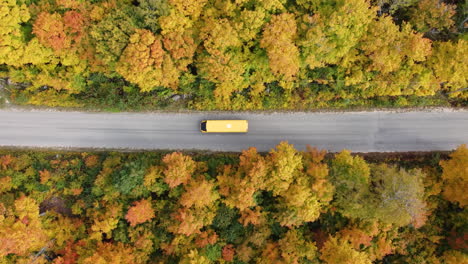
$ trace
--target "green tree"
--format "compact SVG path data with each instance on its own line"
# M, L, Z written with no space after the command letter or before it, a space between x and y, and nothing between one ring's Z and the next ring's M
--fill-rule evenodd
M371 216L368 207L370 202L369 197L370 169L368 165L361 157L357 156L352 157L350 151L344 150L335 156L330 165L330 181L335 187L334 203L340 212L347 216L355 218L365 218Z
M129 40L137 27L135 17L130 9L126 7L121 7L119 8L110 8L104 11L108 12L105 16L90 28L90 32L91 40L96 49L96 57L104 63L108 69L104 69L104 72L112 73L115 69L115 64L119 59L125 48L129 42Z

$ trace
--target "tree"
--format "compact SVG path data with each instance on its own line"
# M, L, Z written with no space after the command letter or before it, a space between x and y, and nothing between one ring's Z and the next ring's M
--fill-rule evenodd
M225 109L230 109L232 93L248 87L244 77L245 67L245 59L240 52L242 44L232 22L229 19L208 15L203 19L203 25L200 29L200 38L207 53L202 53L197 62L197 67L200 71L201 75L208 80L216 84L216 88L213 94L218 108ZM208 14L216 11L212 8Z
M136 263L132 248L128 246L121 243L105 243L99 242L96 248L90 248L87 250L91 250L92 254L91 256L85 257L80 258L78 262L86 264L105 263L126 264L132 264Z
M129 9L125 7L117 8L114 6L103 10L102 12L107 12L107 14L91 27L89 32L92 42L96 49L96 57L110 69L104 70L104 72L111 72L114 70L115 64L119 59L122 53L129 42L131 36L137 27L134 17Z
M300 1L299 3L308 9L305 13L309 13L314 12L313 16L306 14L300 18L299 31L299 45L306 64L311 69L318 67L322 67L328 64L339 64L340 60L357 46L369 25L375 17L375 9L371 7L369 1L355 0L349 1Z
M326 154L326 150L321 150L320 152L317 148L313 148L307 144L307 150L304 154L304 166L305 172L308 178L310 178L311 183L311 187L313 191L320 201L324 204L328 204L333 198L334 190L334 186L331 184L329 176L329 169L327 163L324 163L325 156Z
M92 219L92 223L88 231L89 239L93 239L99 241L101 241L104 236L109 239L112 237L112 232L118 225L119 220L122 215L122 204L115 201L111 202L101 201L95 201L92 208L86 209L86 216L91 219Z
M201 177L192 178L184 187L185 191L180 197L179 202L175 205L176 210L171 215L173 221L168 228L169 231L178 234L182 234L188 236L198 233L200 233L200 229L205 226L211 224L216 214L216 206L215 202L219 199L219 195L215 190L215 184L206 180Z
M165 165L164 175L165 175L164 181L168 184L171 189L181 184L186 184L192 176L195 171L196 167L196 163L192 159L192 158L183 154L179 152L175 152L168 154L162 160Z
M257 263L261 264L266 263L283 263L288 264L309 263L313 263L317 262L316 254L317 250L314 243L309 241L301 234L299 230L291 229L286 232L283 238L282 238L277 242L269 242L264 249L261 257Z
M420 0L414 7L410 8L410 17L409 21L419 32L438 31L445 29L449 29L454 26L454 22L452 18L455 14L456 5L447 4L438 0Z
M39 204L33 199L26 196L22 196L14 201L14 208L10 208L6 209L2 203L0 203L0 208L5 209L0 212L0 257L2 258L10 254L15 254L19 256L27 256L31 254L31 252L37 251L43 247L49 242L49 238L44 228L43 228L39 214Z
M205 207L201 208L188 208L182 207L178 209L178 210L171 214L172 219L174 220L167 230L175 234L181 234L186 236L190 236L194 234L200 233L200 229L207 225L211 224L216 214L213 206L209 207Z
M334 237L330 237L325 243L319 252L321 253L320 258L323 261L328 264L370 264L372 263L368 256L365 253L354 250L351 246L347 241L341 241Z
M459 39L458 41L454 42L450 41L444 42L435 42L432 56L428 59L427 64L433 71L438 82L441 83L450 97L468 98L468 93L465 89L468 85L468 66L464 59L464 54L467 54L468 50L468 40Z
M274 75L287 81L293 81L299 70L299 51L294 43L296 36L297 27L293 14L285 13L271 17L271 21L264 27L262 38L260 42L260 47L266 49L270 63L270 67Z
M197 180L192 179L185 187L186 191L182 195L180 199L180 204L185 207L188 208L192 207L197 208L202 208L206 206L211 206L219 197L218 193L214 190L216 185L212 182L207 181L203 179Z
M76 48L80 43L86 28L86 17L79 12L74 10L64 12L63 16L58 13L51 14L47 12L41 12L38 16L34 23L33 32L38 38L41 43L42 44L55 50L56 51L61 52L65 50L69 52L72 46Z
M26 44L23 37L21 24L27 22L30 18L30 14L25 4L21 4L16 1L10 0L0 0L0 6L1 10L0 15L0 39L3 39L0 43L0 64L19 65L21 61L20 59L23 55Z
M129 81L139 85L141 91L146 92L151 90L158 86L170 87L176 90L178 81L179 73L170 57L163 49L160 37L156 37L150 31L137 29L135 33L130 37L129 42L130 42L124 50L117 65L116 70Z
M277 207L278 213L274 214L275 219L282 225L289 227L302 225L306 222L313 222L319 217L322 204L319 201L312 189L310 183L305 176L300 176L289 187L278 199L279 203Z
M382 164L372 168L372 178L371 191L375 196L377 200L375 211L375 216L382 222L399 226L404 226L412 223L416 227L423 226L426 219L426 204L424 200L424 189L423 178L426 176L418 169L407 171L403 169L399 169Z
M462 251L452 250L446 250L441 258L442 262L448 264L453 264L464 263L468 262L468 256L464 253Z
M154 210L151 205L151 200L143 199L142 200L134 202L133 205L128 211L125 217L125 219L131 224L129 225L133 227L137 225L148 221L154 218L155 214Z
M254 195L256 191L264 188L264 183L267 172L267 166L264 158L258 153L256 149L252 147L247 150L243 150L239 158L240 160L238 168L229 165L225 166L222 172L217 177L220 194L224 196L224 203L229 206L238 208L241 212L252 206L255 206Z
M179 12L185 16L188 16L195 20L199 17L205 4L207 3L207 0L188 1L180 0L169 0L169 3Z
M358 217L369 217L369 212L366 208L368 204L368 193L370 178L370 169L368 165L361 157L357 156L353 157L348 150L344 150L335 156L331 163L330 172L330 182L334 185L335 189L334 203L340 212L347 216L355 218Z
M269 172L265 183L266 185L266 189L273 192L274 195L281 195L287 190L294 179L299 170L303 169L302 158L299 153L295 150L293 146L289 144L285 141L282 141L276 148L271 150L267 158L267 163L269 168Z
M161 30L160 19L161 17L169 15L170 11L170 6L167 0L138 0L138 6L134 8L136 12L141 19L142 17L143 23L141 24L145 25L145 28L150 30L151 32L156 33Z
M451 202L459 203L460 207L465 207L468 203L468 195L466 191L468 188L468 181L467 177L468 173L468 147L464 144L458 147L450 156L451 159L443 161L440 161L440 166L441 165L443 169L442 178L444 181L443 191L442 193L444 198Z

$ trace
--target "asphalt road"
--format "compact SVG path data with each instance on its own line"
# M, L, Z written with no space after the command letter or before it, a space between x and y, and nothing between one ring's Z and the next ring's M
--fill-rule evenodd
M468 110L460 111L437 111L396 113L392 112L313 113L240 114L200 113L190 114L168 113L97 113L0 110L0 146L106 148L119 149L206 149L218 151L239 151L253 145L261 151L268 151L281 141L286 140L299 149L304 149L307 144L334 152L346 149L357 152L451 150L464 143L468 143ZM199 129L199 122L204 119L249 119L249 132L245 134L200 134Z

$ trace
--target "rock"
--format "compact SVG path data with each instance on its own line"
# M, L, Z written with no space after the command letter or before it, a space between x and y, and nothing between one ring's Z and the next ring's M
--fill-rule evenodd
M182 96L178 94L174 94L176 95L173 95L169 98L172 99L174 101L178 101L178 100L182 99Z

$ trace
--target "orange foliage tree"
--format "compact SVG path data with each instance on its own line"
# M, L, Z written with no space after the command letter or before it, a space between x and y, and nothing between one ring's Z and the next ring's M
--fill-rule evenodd
M137 29L135 33L129 39L130 42L124 50L115 70L128 80L140 86L141 91L146 92L151 90L158 86L170 87L176 90L178 82L179 73L169 55L163 48L160 36L155 36L151 31L143 29Z
M238 208L241 212L252 206L256 205L253 194L258 190L264 188L264 183L267 172L267 167L265 159L259 154L255 148L250 148L241 152L239 167L225 166L221 174L217 176L218 183L220 187L219 193L224 196L224 203L229 206Z
M142 200L134 202L133 205L128 211L125 217L125 219L129 222L132 227L137 225L148 221L154 218L155 217L155 213L151 205L151 200L143 199Z

